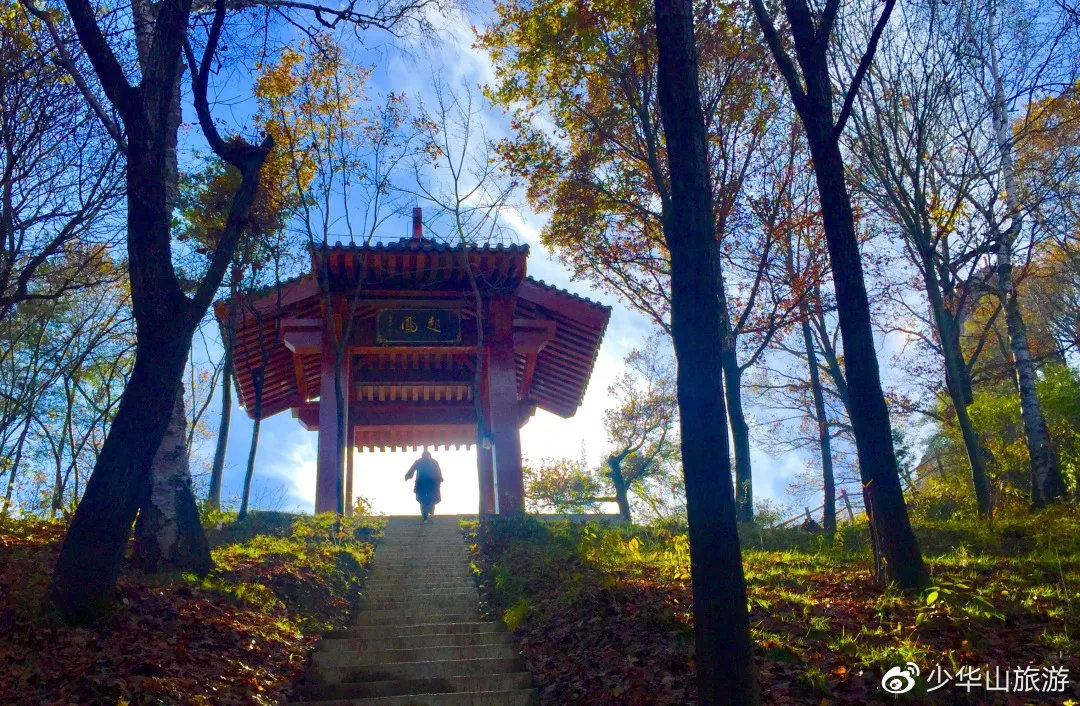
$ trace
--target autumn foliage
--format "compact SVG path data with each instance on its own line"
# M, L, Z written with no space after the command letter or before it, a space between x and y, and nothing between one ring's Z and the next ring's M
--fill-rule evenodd
M50 606L42 602L64 531L64 523L7 519L0 527L0 661L6 666L0 675L0 703L67 704L269 704L282 702L303 670L321 631L344 624L359 594L360 571L370 558L378 527L358 518L349 518L336 530L332 516L303 517L274 513L253 513L246 523L226 522L208 533L217 567L204 582L189 575L146 578L126 573L119 582L117 608L99 624L88 628L67 627L54 618Z
M962 666L1065 667L1074 676L1080 668L1080 610L1074 594L1080 578L1080 547L1075 519L1056 510L989 528L975 521L928 523L915 527L927 555L933 586L914 596L874 584L864 524L842 524L833 547L804 530L758 530L744 525L743 543L755 660L765 704L897 704L879 687L883 673L894 665L913 660L927 672L939 664L952 675ZM515 630L546 704L642 705L695 703L692 644L693 609L687 536L636 528L530 520L499 519L471 526L474 558L488 609ZM1073 678L1063 692L1008 694L948 686L928 693L925 680L902 703L959 704L1067 703L1080 697L1080 687Z

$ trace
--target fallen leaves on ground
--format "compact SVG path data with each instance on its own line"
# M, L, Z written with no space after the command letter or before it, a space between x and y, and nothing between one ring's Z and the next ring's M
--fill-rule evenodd
M1080 561L1074 519L1048 519L1070 541L1051 540L1022 555L1007 556L989 539L969 552L948 527L948 550L935 554L934 528L921 528L935 586L915 596L875 585L869 572L869 554L832 547L743 551L756 661L764 704L890 704L894 703L987 704L1061 703L1080 696ZM473 527L473 550L488 608L517 632L545 704L576 705L690 704L696 701L693 666L693 604L686 544L679 537L642 530L498 518ZM925 683L898 700L881 690L881 677L890 667L914 661L926 672L939 665L951 674L964 665L983 667L1063 666L1071 673L1066 690L1055 693L1008 693L949 686L928 694Z
M225 530L211 535L217 567L204 582L190 576L148 577L126 573L119 582L115 610L93 627L71 627L56 620L44 599L65 527L60 523L25 520L0 524L0 665L0 704L270 704L283 702L302 673L322 630L344 625L359 593L359 571L372 554L371 531L331 537L328 519L253 512L250 522L225 525Z

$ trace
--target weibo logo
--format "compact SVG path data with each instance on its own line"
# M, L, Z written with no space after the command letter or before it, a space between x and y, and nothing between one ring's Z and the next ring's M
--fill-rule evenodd
M915 677L919 676L920 672L918 666L912 662L907 662L905 666L895 666L888 670L883 676L881 681L881 685L884 690L891 694L903 694L913 689L915 685Z

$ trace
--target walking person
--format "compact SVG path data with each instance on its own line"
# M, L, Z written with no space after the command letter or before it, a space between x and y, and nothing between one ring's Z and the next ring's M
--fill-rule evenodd
M441 501L440 487L443 480L440 466L432 457L430 452L425 448L421 457L414 462L405 476L406 482L415 474L414 492L420 505L423 522L427 522L434 511L434 506Z

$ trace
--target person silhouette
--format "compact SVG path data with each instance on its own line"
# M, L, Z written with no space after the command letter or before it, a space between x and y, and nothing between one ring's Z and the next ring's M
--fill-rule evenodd
M441 501L440 486L443 480L440 466L432 457L430 452L425 448L421 457L414 462L405 476L406 482L415 474L414 492L421 507L422 521L426 523L434 511L434 506Z

